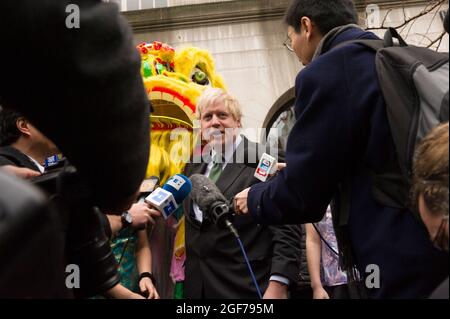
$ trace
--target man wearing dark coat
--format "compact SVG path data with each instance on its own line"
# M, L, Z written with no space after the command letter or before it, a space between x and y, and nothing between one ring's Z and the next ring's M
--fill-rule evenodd
M249 212L257 223L304 223L319 222L333 198L337 208L346 199L334 197L346 185L348 220L347 245L362 277L381 284L368 285L369 296L373 298L426 298L448 274L448 255L438 251L433 247L422 224L408 209L389 207L376 201L372 192L373 181L368 171L380 172L398 162L375 66L375 52L359 44L342 45L348 41L358 39L378 39L373 33L364 31L357 24L358 19L353 0L294 0L285 15L288 31L288 41L284 44L294 52L306 67L298 74L295 85L296 93L295 109L297 121L290 134L286 151L287 167L268 183L257 184L237 195L237 212L244 214Z

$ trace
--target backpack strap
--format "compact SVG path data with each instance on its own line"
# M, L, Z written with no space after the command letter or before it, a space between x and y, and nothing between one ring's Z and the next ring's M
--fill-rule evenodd
M392 40L397 39L401 47L409 46L400 35L397 30L393 28L389 28L386 32L383 40L357 39L344 42L340 44L332 49L336 49L351 44L359 44L364 46L376 52L384 48L393 47L397 45Z
M349 179L347 176L346 180L340 183L339 184L333 199L330 204L332 214L333 226L338 247L339 257L339 264L341 269L348 273L348 282L357 281L358 279L354 272L355 266L357 264L350 236L348 221L349 221L351 193L351 184Z
M372 195L377 202L385 206L393 208L402 209L409 206L408 203L409 188L410 186L408 181L401 172L400 167L397 165L395 166L391 166L383 171L382 173L376 173L368 168L367 171L370 175L372 180ZM393 163L397 164L397 162Z
M335 50L339 48L347 46L351 44L359 44L364 46L376 52L386 47L384 41L382 40L378 40L372 39L374 40L364 39L354 39L356 40L351 40L341 43L338 45L332 48L332 50Z
M399 45L402 47L407 47L408 45L400 35L396 29L391 27L389 27L384 36L384 41L385 47L391 47L395 46L393 39L395 38L396 39L399 41Z

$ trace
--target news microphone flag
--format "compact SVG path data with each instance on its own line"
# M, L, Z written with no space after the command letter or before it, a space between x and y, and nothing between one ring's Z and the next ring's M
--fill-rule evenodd
M261 158L254 175L255 177L256 178L263 182L267 181L270 175L275 173L276 172L276 168L277 160L273 157L266 153L264 153Z
M172 215L178 208L185 198L188 196L192 189L192 185L190 180L185 176L181 174L178 174L173 176L166 182L162 188L158 188L147 197L145 201L160 211L164 218L166 219Z

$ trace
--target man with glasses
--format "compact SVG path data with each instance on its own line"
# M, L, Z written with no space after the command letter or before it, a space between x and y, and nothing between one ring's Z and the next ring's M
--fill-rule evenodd
M292 40L288 37L287 38L283 43L283 44L290 52L294 52L294 51L291 45Z
M341 45L346 42L357 39L378 39L374 34L363 30L355 23L359 20L352 0L293 0L285 16L289 41L285 43L286 47L294 52L302 63L307 66L297 75L295 109L297 121L291 132L286 151L287 167L269 182L255 185L237 195L237 212L241 214L250 213L258 223L312 223L321 220L329 203L334 199L333 208L347 213L345 236L338 237L343 267L350 271L355 263L361 274L367 277L366 269L379 269L380 285L370 286L369 296L373 298L416 298L427 297L431 292L448 274L448 255L435 250L421 224L406 209L389 207L376 201L372 191L373 181L369 172L379 172L398 163L385 109L385 104L377 78L374 52L361 45L355 44ZM340 196L338 192L349 195L347 200Z

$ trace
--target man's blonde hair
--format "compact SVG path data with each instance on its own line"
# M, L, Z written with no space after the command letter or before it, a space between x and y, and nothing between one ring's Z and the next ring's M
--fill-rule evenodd
M222 89L218 88L207 88L203 93L199 99L197 103L196 115L197 119L201 119L202 114L207 107L213 104L218 100L222 101L227 109L231 114L235 120L240 121L242 117L241 105L238 100L233 96L226 92Z

